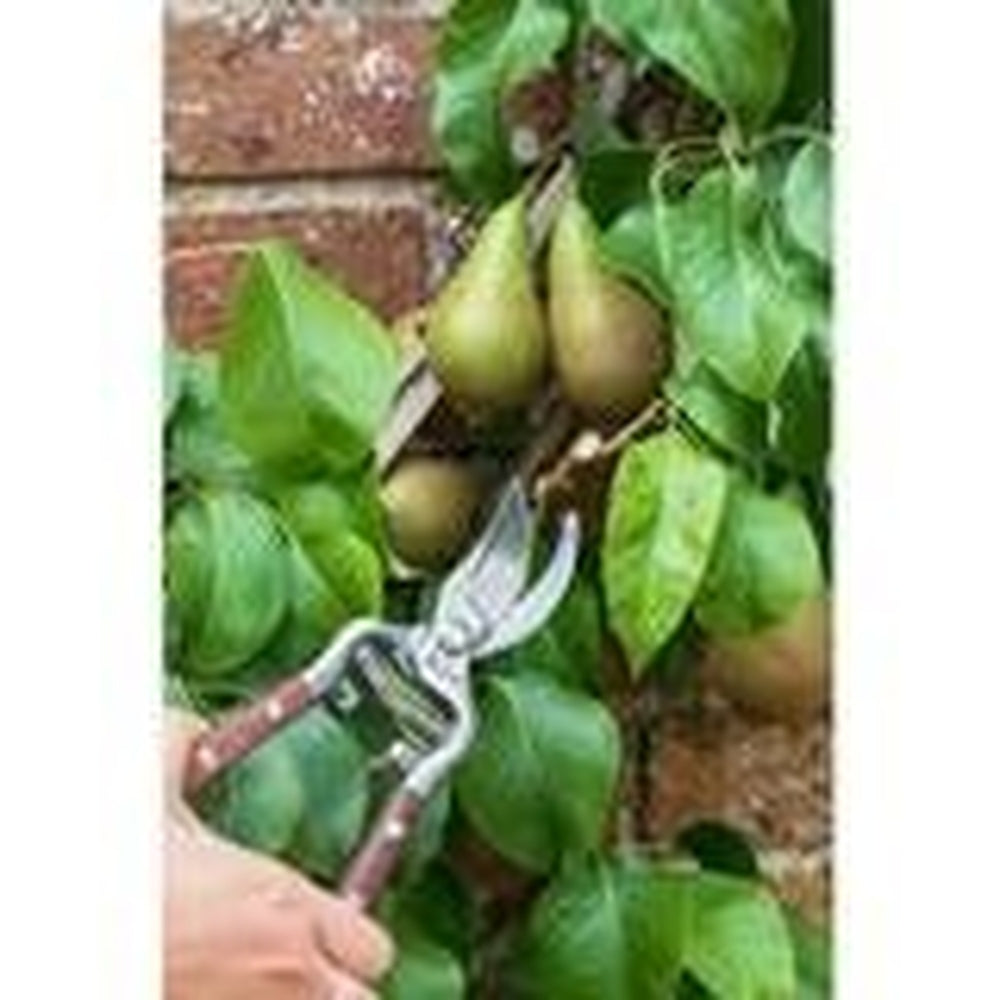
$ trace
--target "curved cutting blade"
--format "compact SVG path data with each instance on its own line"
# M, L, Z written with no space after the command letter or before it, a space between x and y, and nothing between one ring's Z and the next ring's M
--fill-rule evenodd
M580 521L575 513L569 512L561 520L559 537L552 556L544 572L531 588L514 606L483 645L475 649L473 654L477 659L486 657L521 643L545 624L565 595L572 581L580 545Z
M504 619L523 591L528 578L533 530L533 517L523 484L515 479L505 488L490 520L474 547L445 580L439 592L434 617L434 622L445 622L463 613L470 597L474 598L476 606L486 612L494 624Z

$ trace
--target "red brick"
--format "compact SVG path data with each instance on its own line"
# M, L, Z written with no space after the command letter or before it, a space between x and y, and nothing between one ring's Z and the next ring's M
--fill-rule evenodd
M424 299L425 253L423 218L418 208L392 206L381 208L339 208L266 212L254 214L220 213L173 217L166 222L166 308L168 328L175 339L186 344L209 344L218 336L242 246L265 237L283 237L294 243L311 263L342 282L347 290L370 306L387 321Z
M671 837L682 827L698 819L714 819L731 824L746 833L760 850L815 851L829 846L831 814L831 758L829 725L824 721L792 727L752 720L710 697L696 706L671 709L666 718L655 760L655 793L646 819L656 839Z
M237 35L216 21L168 22L165 47L165 114L166 164L169 174L193 178L230 177L421 169L432 165L427 109L433 26L425 20L342 17L286 25L279 37Z

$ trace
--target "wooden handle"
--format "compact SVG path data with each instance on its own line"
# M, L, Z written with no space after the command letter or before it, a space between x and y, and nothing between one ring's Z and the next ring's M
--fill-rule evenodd
M375 901L390 878L400 857L404 846L422 809L423 799L405 789L391 798L381 813L371 833L352 861L339 886L339 893L362 910L367 910Z
M316 700L312 690L301 677L294 677L280 684L269 693L249 706L237 709L221 720L219 724L197 739L193 745L184 777L184 791L187 796L195 794L222 771L244 757L269 737L298 716Z

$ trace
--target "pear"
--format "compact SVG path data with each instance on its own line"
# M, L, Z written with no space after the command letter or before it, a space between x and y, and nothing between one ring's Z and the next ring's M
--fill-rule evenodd
M481 500L481 485L478 477L465 463L445 457L415 456L403 459L392 469L382 485L380 496L386 519L391 548L399 560L410 569L433 571L443 568L461 552L469 538L473 522Z
M825 595L817 595L802 602L786 619L750 635L712 638L704 662L706 677L714 687L734 703L753 713L775 721L790 723L802 721L818 713L828 703L830 683L830 623L829 600Z
M473 412L484 413L511 410L529 401L540 385L546 371L548 347L544 313L536 295L530 264L525 201L523 194L510 199L491 214L470 251L430 308L425 339L430 363L449 396Z
M557 216L549 253L549 312L555 366L564 396L584 415L601 423L616 423L635 414L654 397L667 361L665 322L659 310L630 284L610 272L602 259L596 225L574 191L567 196Z

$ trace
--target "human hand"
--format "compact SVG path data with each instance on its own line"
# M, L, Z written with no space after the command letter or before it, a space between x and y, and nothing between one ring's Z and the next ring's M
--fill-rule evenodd
M288 867L222 839L202 824L183 800L182 778L191 743L203 726L196 718L172 710L168 716L166 759L165 877L166 881L165 944L165 1000L372 1000L375 996L364 983L374 983L391 964L392 947L381 928L341 899L322 891Z

